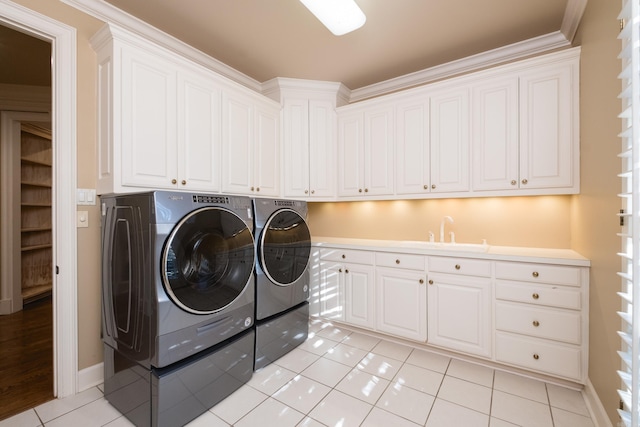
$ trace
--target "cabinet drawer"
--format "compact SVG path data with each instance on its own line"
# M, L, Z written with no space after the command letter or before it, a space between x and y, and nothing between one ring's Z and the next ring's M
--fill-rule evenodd
M344 249L322 248L320 254L322 260L341 262L347 262L352 263L373 265L375 252Z
M497 330L506 331L575 344L581 344L581 318L579 312L566 310L541 308L522 304L502 302L497 302L495 306L495 326Z
M575 286L580 286L580 268L576 267L541 264L498 262L496 264L496 279L508 279L522 281L556 284Z
M561 344L533 338L521 337L497 332L495 338L495 350L496 360L541 372L582 381L582 355L580 347Z
M426 264L426 260L424 256L420 255L403 254L393 253L376 253L376 265L384 267L395 267L404 269L408 269L424 271Z
M516 283L498 280L496 282L495 295L497 299L504 300L527 303L537 305L574 309L579 310L581 307L581 294L580 290L573 288L561 287L543 284Z
M459 274L476 276L487 277L491 277L491 261L469 259L465 258L433 257L429 257L429 270L433 272L438 272L454 274Z

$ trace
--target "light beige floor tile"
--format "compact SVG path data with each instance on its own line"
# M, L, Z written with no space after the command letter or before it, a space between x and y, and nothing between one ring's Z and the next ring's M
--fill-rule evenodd
M329 387L334 387L352 370L349 366L324 358L320 358L302 372L302 375L319 382Z
M284 368L274 363L273 363L253 373L253 376L247 384L252 387L267 395L271 395L297 375L297 373Z
M492 403L491 416L506 421L526 427L553 427L550 407L541 403L506 393L498 390L494 390Z
M372 409L372 405L366 403L336 390L332 390L309 414L310 417L328 426L355 427L360 425Z
M320 356L326 353L330 349L334 347L339 344L339 341L330 339L326 337L317 334L314 336L309 338L304 342L297 347L299 349L304 350L309 352Z
M547 391L548 391L550 406L558 408L585 416L589 417L589 412L581 392L567 388L551 384L547 384Z
M199 417L194 420L186 425L185 427L229 427L230 425L212 413L208 411Z
M388 386L390 381L384 379L369 373L361 371L356 368L351 371L335 388L337 390L366 402L372 405L374 405Z
M399 416L383 410L375 406L360 427L418 427L419 425Z
M342 342L353 347L359 348L366 351L370 351L382 340L365 334L354 332L344 339Z
M404 362L408 357L411 353L413 349L410 347L392 342L383 340L377 344L371 352L380 355L390 357L396 360Z
M447 375L444 379L437 396L442 399L488 415L491 409L492 389L478 384L452 377Z
M42 421L46 423L51 420L81 407L99 399L103 398L103 394L97 387L92 387L92 388L72 396L60 399L56 399L35 407L36 412Z
M301 375L298 375L276 392L272 397L304 414L306 414L318 404L332 389L318 382Z
M41 426L40 420L34 410L32 409L29 410L16 415L0 421L0 427L37 427Z
M542 403L547 404L549 403L546 386L544 382L505 372L496 370L494 378L494 389L503 391L507 393L512 394Z
M121 417L121 414L102 397L85 405L77 409L67 413L46 423L46 427L90 426L101 426L109 423Z
M365 351L342 343L331 349L330 349L324 357L337 362L344 364L353 368L367 355L367 351Z
M594 423L592 421L590 417L585 416L558 408L553 407L551 408L554 425L556 427L594 427Z
M253 427L257 426L264 427L294 427L304 418L303 414L272 398L268 398L248 414L234 424L234 427Z
M489 416L485 414L455 404L441 399L436 399L426 424L426 427L450 427L454 426L475 427L487 427L489 420Z
M298 348L294 349L277 360L274 363L297 374L301 372L321 357L317 355Z
M493 387L493 382L494 370L490 368L457 359L452 359L446 372L446 374L454 377L468 381L488 387Z
M395 376L403 364L403 362L386 356L382 356L374 353L369 353L358 363L357 368L361 370L375 375L388 380L392 380Z
M405 362L407 363L424 368L441 373L445 373L449 365L451 358L428 351L418 349L414 349Z
M435 398L432 396L394 382L388 386L385 392L381 397L376 404L377 407L421 425L425 424Z
M341 342L352 334L352 332L344 328L337 326L331 326L320 329L315 335L327 338L333 341Z
M406 363L400 368L394 379L394 382L398 382L404 385L434 396L437 394L443 380L444 376L443 374L413 365Z

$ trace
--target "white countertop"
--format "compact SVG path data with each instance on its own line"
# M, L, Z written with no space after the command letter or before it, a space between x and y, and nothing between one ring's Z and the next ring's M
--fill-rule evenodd
M465 250L462 242L457 248L455 244L445 244L446 249L437 248L427 242L343 238L315 236L312 239L312 244L317 247L324 247L347 248L388 252L396 252L437 256L450 256L482 259L516 261L571 265L589 267L591 261L574 251L569 249L536 248L487 245L488 247L473 251Z

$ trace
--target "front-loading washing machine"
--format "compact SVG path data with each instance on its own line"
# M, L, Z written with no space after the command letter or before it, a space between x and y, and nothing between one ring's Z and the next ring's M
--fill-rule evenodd
M182 374L210 363L211 358L222 357L228 344L242 335L243 339L253 342L255 308L253 214L251 199L243 197L163 191L101 196L102 222L102 336L105 347L105 397L124 414L126 408L116 405L127 400L124 384L128 374L143 372L148 384L161 386L160 394L178 397L177 393L167 393L169 382L148 380L167 376L170 370L176 378L188 377ZM244 372L253 372L254 348L238 355L237 368ZM185 421L198 413L184 410L176 411L174 419ZM221 381L218 385L228 395L236 389ZM206 351L214 351L205 361L195 362ZM251 375L238 377L246 382ZM157 411L166 406L151 406ZM196 384L186 384L190 391ZM149 394L159 391L149 388ZM137 368L128 369L129 364Z
M307 339L308 333L309 305L308 301L310 284L309 261L311 249L311 235L306 221L308 212L307 203L303 201L270 199L253 199L254 211L257 261L256 266L256 331L255 370L260 369L292 350Z

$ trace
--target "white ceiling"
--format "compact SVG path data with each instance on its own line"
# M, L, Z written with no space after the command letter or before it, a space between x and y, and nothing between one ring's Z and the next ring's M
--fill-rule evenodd
M167 33L260 82L264 82L276 77L283 77L342 82L350 89L359 88L517 42L560 31L567 11L572 11L573 0L356 0L367 17L366 25L352 33L338 37L332 34L297 0L104 0L109 3Z

